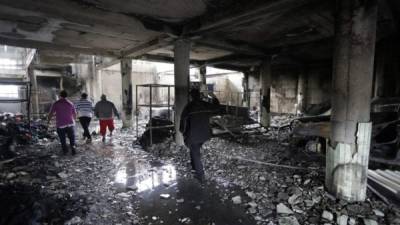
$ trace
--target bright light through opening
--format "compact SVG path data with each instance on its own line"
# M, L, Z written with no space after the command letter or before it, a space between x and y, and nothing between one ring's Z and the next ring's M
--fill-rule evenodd
M17 68L17 61L12 59L6 58L0 58L0 68L9 69L13 69Z
M0 85L0 98L17 98L19 97L18 92L18 86L14 85Z

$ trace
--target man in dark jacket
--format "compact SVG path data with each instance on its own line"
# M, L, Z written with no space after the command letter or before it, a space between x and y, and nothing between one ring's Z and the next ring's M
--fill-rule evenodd
M213 113L218 112L219 106L218 99L214 98L213 104L201 100L200 93L198 89L192 89L190 93L191 98L191 102L187 104L183 110L181 115L180 126L180 131L183 135L185 144L190 150L191 165L193 170L195 170L195 178L202 182L204 181L204 173L203 166L201 160L200 149L203 143L208 140L211 136L211 131L209 123L209 120Z
M115 116L119 119L120 117L118 112L113 102L107 100L106 95L103 94L100 101L96 103L95 108L95 114L98 119L99 119L100 127L100 133L102 136L102 142L105 142L105 138L107 130L107 126L108 128L111 136L114 129L114 116Z

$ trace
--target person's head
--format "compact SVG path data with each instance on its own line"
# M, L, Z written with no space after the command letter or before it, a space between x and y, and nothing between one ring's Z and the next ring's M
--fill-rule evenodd
M193 88L193 90L192 88L190 92L190 96L193 102L194 99L195 100L200 100L200 93L199 89L195 88Z
M66 98L68 95L68 93L64 90L62 90L59 95L61 98Z
M102 94L101 96L101 100L103 100L103 101L107 99L105 94Z
M82 99L87 99L88 95L86 93L82 93L81 96Z

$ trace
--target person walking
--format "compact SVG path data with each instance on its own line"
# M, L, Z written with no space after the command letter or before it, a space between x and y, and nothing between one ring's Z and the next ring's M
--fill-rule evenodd
M85 92L81 94L81 99L76 102L75 105L76 110L78 114L78 118L82 127L84 131L83 136L84 139L86 139L86 143L91 143L92 140L91 135L89 130L89 126L93 115L93 106L92 101L88 100L88 96Z
M48 117L48 125L55 113L56 120L57 133L59 137L61 143L63 155L68 153L68 148L66 142L66 137L68 137L70 145L72 155L76 155L75 142L75 131L74 131L76 115L76 111L74 106L72 102L67 99L68 93L64 90L59 93L60 99L55 102L51 107Z
M114 121L113 119L115 115L119 120L120 117L118 112L113 102L107 100L106 95L103 94L100 101L96 103L95 108L95 114L98 119L99 119L100 127L100 133L102 136L102 141L105 142L105 138L108 127L108 129L112 138L112 133L115 127L114 126Z
M196 171L195 172L195 178L199 180L202 184L205 178L204 173L203 165L201 161L201 156L200 149L203 143L210 139L211 135L211 129L209 124L209 120L211 116L219 110L219 102L214 96L213 103L211 103L201 100L200 93L198 89L192 89L190 92L191 101L185 106L182 112L179 127L180 132L183 134L185 144L190 150L190 155L192 170Z

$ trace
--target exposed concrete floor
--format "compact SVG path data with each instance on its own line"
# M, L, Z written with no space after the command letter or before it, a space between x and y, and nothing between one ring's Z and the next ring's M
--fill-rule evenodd
M223 224L282 224L286 221L296 219L302 224L319 224L330 222L320 217L325 209L335 216L346 215L356 220L358 224L363 224L363 218L370 218L386 224L398 224L398 209L385 206L373 196L365 203L351 204L333 199L323 190L323 172L296 171L267 167L226 158L226 156L238 156L266 161L305 167L320 166L318 162L306 158L294 157L287 161L282 161L282 153L287 147L278 144L271 135L253 138L254 143L249 145L236 143L232 141L216 138L205 144L203 157L208 181L203 187L191 177L188 161L187 151L168 144L160 144L165 154L160 157L144 151L133 145L135 131L117 131L113 139L103 144L97 136L92 144L84 144L81 140L77 156L64 156L60 154L58 141L20 148L20 155L13 161L1 166L0 179L0 208L4 214L0 224L14 225L18 224L18 218L28 219L42 225L44 221L49 224L76 224L167 224ZM282 203L293 210L290 216L277 213L277 205ZM375 209L381 210L386 217L379 217L373 214ZM232 199L236 196L241 196L241 204L233 204ZM26 198L20 198L26 189L31 190ZM160 194L170 194L166 199L161 199ZM55 205L57 209L55 213L50 210ZM25 212L22 218L18 211ZM35 213L38 209L35 205L39 205L39 213ZM27 205L27 198L31 203ZM251 203L257 206L250 207Z
M13 161L2 166L4 170L0 174L0 193L7 193L7 189L11 191L20 184L26 189L38 190L32 192L25 198L20 199L20 195L25 195L18 192L0 201L0 208L5 209L10 204L15 204L15 209L22 209L28 212L22 219L17 210L4 211L7 216L0 220L0 224L14 225L19 224L23 221L33 224L41 224L45 222L49 224L200 224L231 225L238 224L256 224L254 220L247 214L244 208L222 199L221 187L215 182L208 182L202 185L189 174L177 169L175 165L168 160L162 160L138 148L132 148L133 132L121 133L117 131L112 139L107 138L106 143L102 143L99 137L95 137L92 144L85 144L82 140L78 140L77 155L73 156L60 154L60 147L57 140L32 146L19 148L21 154ZM56 214L51 212L52 205L58 205ZM39 206L40 210L36 214L34 204ZM169 194L168 198L161 198L160 194ZM32 204L24 205L28 198ZM240 190L232 188L232 192ZM9 174L17 174L11 177ZM50 198L52 203L48 204Z

